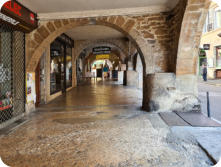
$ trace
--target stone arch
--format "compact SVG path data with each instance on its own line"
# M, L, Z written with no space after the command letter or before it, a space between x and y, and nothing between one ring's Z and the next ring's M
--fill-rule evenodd
M75 59L77 59L81 52L85 49L92 49L94 47L103 45L104 46L108 46L116 48L118 52L119 58L120 56L121 60L123 60L128 56L128 52L127 48L124 47L126 47L121 40L97 40L93 41L77 41L77 46L75 50Z
M197 77L196 79L197 61L198 53L200 42L201 37L208 10L210 5L210 0L188 0L187 2L187 6L185 11L180 34L178 50L177 59L176 71L177 89L181 91L181 92L198 94L197 93Z
M68 19L60 20L46 21L42 21L40 27L36 30L29 34L29 38L27 41L29 44L29 56L27 64L27 69L26 67L27 72L31 72L35 71L35 69L43 52L54 39L61 34L69 30L79 26L90 25L102 25L110 27L115 29L121 32L127 36L133 42L140 54L142 61L144 71L150 73L150 68L146 69L146 67L151 67L150 61L151 57L149 54L148 49L149 44L147 42L143 37L140 32L136 30L136 22L133 18L121 16L111 16L109 17L88 18L78 19Z

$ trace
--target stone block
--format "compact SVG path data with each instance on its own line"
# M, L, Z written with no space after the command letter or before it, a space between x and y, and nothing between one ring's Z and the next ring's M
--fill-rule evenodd
M173 95L176 89L175 86L175 74L173 73L156 73L154 74L150 74L145 77L144 84L144 90L146 91L144 94L144 107L149 111L156 111L161 112L170 111L173 103L174 99Z
M44 38L45 38L49 36L49 32L48 31L45 27L46 26L41 26L41 27L37 29L38 33Z
M125 23L125 21L124 17L120 16L118 16L116 21L116 25L121 26Z
M55 30L55 28L52 22L48 22L47 25L47 26L50 31L50 32L54 32Z

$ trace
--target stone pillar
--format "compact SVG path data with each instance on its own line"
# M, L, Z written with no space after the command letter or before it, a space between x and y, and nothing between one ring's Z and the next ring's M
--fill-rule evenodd
M125 85L129 86L138 87L138 77L139 77L137 72L135 71L134 71L133 67L133 63L130 61L128 61L127 67L127 71L125 73L125 81L126 79Z
M126 85L129 86L138 87L138 77L139 77L137 72L135 71L126 71Z
M136 70L138 74L138 83L137 87L138 89L142 89L143 87L143 67L141 59L139 53L137 56Z
M200 111L200 107L198 98L193 94L194 90L196 92L197 88L195 85L196 81L194 76L189 75L189 76L176 77L174 73L154 73L156 74L151 74L147 75L144 81L144 93L143 108L148 111L167 112L174 111L185 112L192 111L196 111L196 112Z
M143 108L148 111L160 111L158 112L170 111L172 107L174 100L174 96L176 88L175 87L175 74L171 73L156 73L154 74L149 74L145 77L144 82L144 93Z
M200 103L197 97L197 65L199 50L200 41L203 27L205 22L210 2L209 0L189 0L186 8L184 16L181 30L180 34L178 52L177 56L176 75L176 84L177 92L180 98L177 102L177 107L179 108L183 107L182 111L187 111L200 110Z

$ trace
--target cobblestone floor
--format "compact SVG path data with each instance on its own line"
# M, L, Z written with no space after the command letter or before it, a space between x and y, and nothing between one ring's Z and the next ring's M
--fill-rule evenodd
M206 167L210 166L210 161L203 151L199 147L193 137L189 136L179 138L173 134L160 118L157 114L143 112L139 108L142 95L139 90L132 88L127 88L122 86L102 85L92 85L90 86L83 86L68 92L66 96L59 97L54 101L46 106L42 106L40 110L30 118L28 122L6 135L0 137L0 155L5 163L12 167L82 167L182 167Z

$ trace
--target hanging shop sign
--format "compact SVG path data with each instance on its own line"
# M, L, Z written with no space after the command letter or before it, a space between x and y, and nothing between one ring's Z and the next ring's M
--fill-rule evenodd
M106 54L102 55L96 55L96 60L109 59L110 57L110 55Z
M101 46L100 47L96 47L92 49L94 50L92 51L94 55L99 55L106 54L110 54L111 52L111 47Z
M206 50L210 50L210 44L203 44L203 49Z
M10 0L12 1L7 1L2 7L0 13L0 22L2 22L12 26L16 29L25 32L30 32L35 29L37 28L38 24L37 15L31 11L15 0Z

